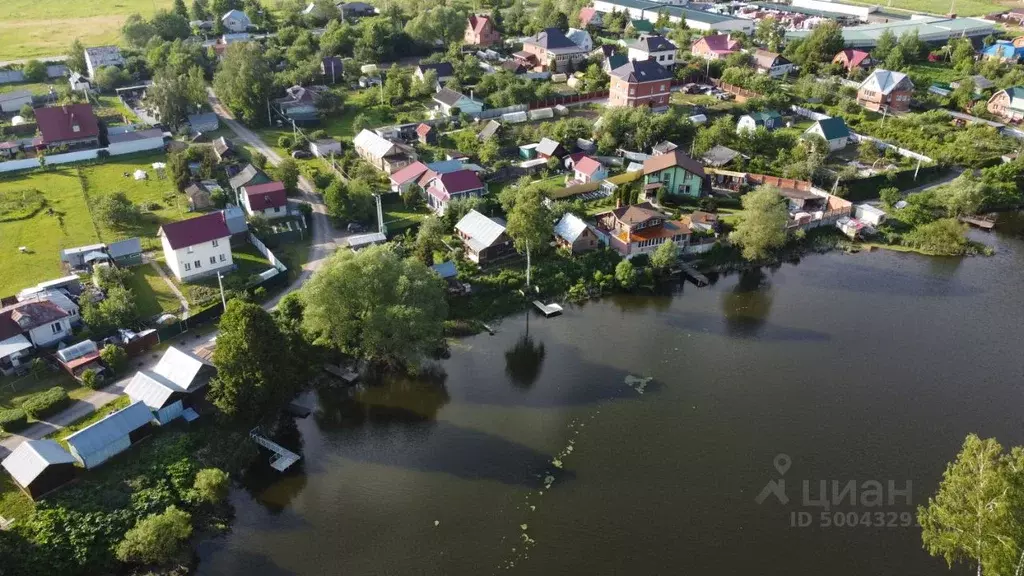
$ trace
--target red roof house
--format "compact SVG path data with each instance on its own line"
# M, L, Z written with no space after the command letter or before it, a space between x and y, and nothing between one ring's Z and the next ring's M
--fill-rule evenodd
M165 224L157 232L161 238L166 264L179 280L188 280L216 273L221 270L234 267L230 244L231 231L228 226L224 211L216 211L194 218Z
M231 234L227 226L223 212L219 211L201 216L176 222L165 224L158 230L158 235L162 236L173 249L184 248L223 238L229 238Z
M717 35L706 36L699 39L691 45L691 53L696 56L711 60L723 59L730 55L739 51L740 47L739 42L731 38L731 35L725 34L719 34Z
M416 131L417 137L420 143L425 144L436 144L437 140L437 132L430 124L422 123L417 126Z
M99 125L91 104L72 104L74 105L57 106L40 108L35 111L36 119L42 138L42 144L48 148L60 146L77 147L81 146L98 145Z
M594 7L585 7L580 9L579 16L580 23L584 28L589 27L603 27L603 22L602 13L597 11Z
M495 28L492 21L489 17L481 15L470 15L468 19L466 28L464 34L464 40L465 44L473 46L487 47L500 42L500 34Z
M247 213L251 215L261 214L269 219L287 215L287 203L286 192L283 182L274 182L245 186L241 188L241 201Z
M397 171L390 176L391 190L394 192L403 192L414 182L430 170L424 163L417 161Z
M474 171L464 169L444 174L435 175L427 181L424 187L427 194L427 204L438 213L443 213L452 199L467 198L473 196L482 196L486 191L486 187Z
M836 54L832 62L840 64L849 71L857 67L866 68L871 67L872 61L869 52L853 49L845 49Z
M581 183L586 183L599 181L607 178L608 172L604 165L590 156L584 156L574 163L575 180Z

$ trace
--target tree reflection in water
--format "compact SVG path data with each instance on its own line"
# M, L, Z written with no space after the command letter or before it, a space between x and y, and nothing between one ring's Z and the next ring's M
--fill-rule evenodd
M326 388L318 391L320 410L315 412L316 421L322 430L328 430L358 427L370 424L412 423L434 421L440 409L451 400L446 387L447 374L440 366L434 365L415 376L392 372L369 376L362 385L352 388Z
M722 293L722 308L725 319L727 332L732 336L747 337L757 336L766 323L771 311L772 299L770 291L770 283L767 276L760 267L741 271L737 285L730 291Z
M546 353L545 347L542 342L538 343L526 332L518 338L513 346L504 353L506 362L505 373L516 387L527 389L531 388L538 379Z

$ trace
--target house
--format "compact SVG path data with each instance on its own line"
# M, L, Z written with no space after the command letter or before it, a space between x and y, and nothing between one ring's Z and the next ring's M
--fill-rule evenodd
M997 60L1000 62L1013 63L1018 63L1024 56L1024 46L1017 46L1014 42L1006 40L998 40L993 44L983 49L982 54L982 59Z
M566 33L566 37L580 48L584 50L588 53L593 50L593 40L589 33L585 30L574 28L569 28Z
M437 132L432 125L421 123L416 128L417 139L421 144L428 145L437 145Z
M987 103L987 108L988 112L1007 122L1019 121L1024 119L1024 86L1015 86L1003 90L999 90L990 97Z
M480 266L484 266L501 259L513 256L515 252L511 238L507 235L504 221L499 218L489 218L475 210L471 210L456 224L455 231L463 245L466 257Z
M333 138L324 138L322 139L318 139L310 143L310 149L314 156L321 158L328 158L335 155L341 155L342 149L340 141L336 140Z
M393 192L402 193L406 191L412 184L416 182L430 170L424 163L417 161L397 171L390 175L390 188Z
M87 266L86 256L96 253L103 253L106 247L102 242L98 244L88 245L70 248L61 250L60 255L61 261L65 263L71 270L86 268Z
M753 55L753 60L758 73L765 74L772 78L777 78L786 76L791 72L794 66L792 62L780 54L761 49L757 49Z
M427 205L439 214L443 214L451 200L483 196L486 192L486 186L472 170L459 170L443 174L436 174L428 180L423 187L427 196Z
M48 149L64 146L71 148L95 147L99 145L99 125L91 104L70 104L72 105L56 106L35 109L36 119L42 140L42 145Z
M701 162L706 166L715 167L719 167L727 165L737 158L741 156L740 152L721 145L716 145L707 152L701 158Z
M496 135L501 126L501 124L496 120L492 119L488 121L477 135L477 139L482 142L484 142Z
M854 215L856 219L873 227L879 226L886 221L887 215L884 211L874 206L864 203L854 205Z
M969 80L973 83L975 94L980 95L996 87L994 82L981 75L972 75L960 80L951 82L950 87L957 90L962 82Z
M419 64L412 75L421 82L425 80L425 74L430 71L434 71L437 77L438 86L441 87L450 80L455 77L455 73L453 65L447 62L441 62L432 64Z
M219 129L219 118L215 112L207 112L205 113L193 114L188 116L188 122L190 126L191 133L196 134L210 132Z
M691 52L693 56L703 58L707 60L720 60L740 50L740 45L738 41L732 39L730 34L719 34L701 37L691 45Z
M562 158L566 153L564 147L557 141L544 137L536 146L535 150L537 157L546 159L553 157Z
M581 47L571 40L557 28L548 28L524 40L522 53L517 53L517 59L523 60L531 65L535 71L564 72L578 68L580 63L586 60L589 51Z
M603 28L603 14L592 7L585 7L580 9L579 14L579 20L581 25L585 28Z
M337 6L344 20L348 20L372 16L377 13L376 8L368 3L358 1L339 4Z
M142 264L142 250L141 241L138 237L134 237L110 243L107 247L106 252L117 266L134 266Z
M643 168L646 190L655 190L663 187L668 194L695 197L700 196L705 173L703 166L688 156L680 150L676 149L669 153L650 157L643 162Z
M327 80L332 84L336 84L339 80L343 80L343 63L341 58L336 56L328 56L321 59L321 67L320 65L321 74L326 82Z
M574 254L578 254L599 248L601 243L597 233L579 217L571 213L566 213L554 227L554 231L556 244L560 247L568 249Z
M15 337L23 334L34 347L44 347L56 344L72 335L72 315L52 301L34 298L0 308L0 346L7 343L13 346L21 342Z
M84 49L85 62L89 78L95 79L97 70L106 67L123 67L125 62L118 46L106 46L93 47Z
M221 22L224 30L231 33L245 33L252 25L250 18L242 11L237 9L233 9L222 15Z
M185 189L184 194L188 197L190 211L203 211L211 208L215 205L212 200L211 193L206 187L199 183L193 183Z
M677 46L662 36L658 35L652 35L648 36L643 36L637 40L627 44L627 56L630 61L634 60L638 61L653 60L666 67L670 67L674 65L676 61Z
M78 72L73 72L69 77L69 86L72 91L87 91L91 90L91 85L86 76L84 76Z
M651 34L655 34L654 23L644 19L631 19L627 25L627 29L632 30L638 35Z
M835 55L832 61L833 64L841 64L847 71L851 71L856 68L870 69L874 63L869 52L861 50L851 49L844 49Z
M574 182L580 184L595 182L600 182L608 177L608 170L602 163L591 157L585 155L575 161L569 160L574 173Z
M416 161L417 155L411 147L388 140L369 130L364 129L353 139L353 145L358 155L376 168L390 174Z
M270 181L269 177L257 168L251 164L247 164L243 169L233 176L229 178L229 184L233 192L237 194L242 187L246 185L266 183Z
M68 314L69 321L73 327L81 324L80 309L79 305L71 298L72 294L66 290L54 289L48 289L38 292L34 292L30 294L24 294L20 293L16 296L17 302L44 301L48 301L56 305Z
M157 423L163 425L187 413L192 407L194 398L206 385L215 372L214 368L192 354L171 346L164 353L157 365L150 370L143 370L136 373L124 391L133 402L141 402L151 411Z
M295 85L287 89L285 96L274 101L283 115L294 122L307 124L319 122L317 103L319 95L324 89L323 87L304 87Z
M609 100L608 105L619 107L640 107L645 106L655 110L662 110L668 107L673 76L669 70L654 60L644 60L642 61L631 61L611 71L611 79Z
M74 457L66 451L54 440L46 439L44 440L27 440L18 445L2 463L20 489L33 500L37 500L46 494L74 479L76 474Z
M250 216L260 215L270 220L289 215L285 187L283 183L276 181L262 184L243 186L241 190L241 196L242 206Z
M134 402L127 407L111 414L91 425L65 438L72 456L87 469L95 468L114 456L128 449L133 445L150 434L153 416L147 406L141 402Z
M490 17L482 15L470 15L468 19L466 28L464 32L464 44L471 46L488 47L500 43L501 38L499 33Z
M754 112L741 116L737 122L736 132L739 133L746 130L754 131L759 127L763 127L770 131L780 128L783 124L781 115L777 112L769 110L770 111L762 111Z
M908 111L914 87L913 82L905 73L880 69L875 69L859 86L857 92L857 103L865 108L878 112L884 109L891 113L899 113Z
M641 254L649 254L666 242L674 242L681 250L688 245L691 232L687 223L682 220L674 221L659 211L648 201L636 205L620 206L610 211L596 215L597 229L607 241L608 245L617 251L625 258L630 259Z
M815 135L825 139L828 143L829 151L836 151L845 148L849 141L850 137L850 132L842 118L835 117L820 120L807 129L802 136Z
M0 93L0 112L11 113L16 113L25 105L31 106L33 101L33 96L31 92L26 90L17 90L4 93Z
M457 109L457 113L463 113L471 115L478 114L482 111L484 105L483 102L475 100L460 93L447 88L443 88L433 96L433 100L437 103L439 108L444 114L449 116L453 115L452 109Z
M695 211L683 219L688 222L691 229L704 232L716 232L719 227L719 219L717 214L700 211Z
M161 239L166 264L180 282L196 279L234 268L231 250L230 241L232 234L227 225L224 213L217 211L193 218L165 224L158 231L158 235Z
M230 141L226 137L222 136L214 140L212 144L213 151L215 156L219 162L221 162L238 157Z

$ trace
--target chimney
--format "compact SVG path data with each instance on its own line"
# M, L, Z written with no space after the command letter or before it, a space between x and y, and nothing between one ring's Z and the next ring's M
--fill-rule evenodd
M622 204L622 202L621 197L620 197L616 199L616 209L621 208Z

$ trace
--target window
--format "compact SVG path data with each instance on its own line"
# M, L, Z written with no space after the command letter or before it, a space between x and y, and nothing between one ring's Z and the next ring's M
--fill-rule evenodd
M664 84L661 84L658 90L662 92L666 90L666 88Z
M217 261L216 257L211 255L210 260L211 265L215 265Z
M219 256L219 260L222 262L226 261L226 257L224 254L220 254Z
M212 246L214 247L218 247L219 243L219 241L215 239L215 240L212 241Z
M635 95L635 89L634 87L630 87L629 91L629 95L631 96Z
M280 212L280 207L274 207L274 212L276 213Z
M190 271L191 269L191 265L188 263L186 261L183 265L185 271Z
M63 332L63 328L60 322L57 322L51 325L52 333L54 334L58 334L62 332Z
M188 248L187 246L186 252L189 254L193 253L193 248L194 247L190 246Z
M202 268L201 267L201 262L200 260L196 260L193 264L196 269Z

